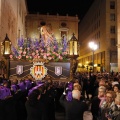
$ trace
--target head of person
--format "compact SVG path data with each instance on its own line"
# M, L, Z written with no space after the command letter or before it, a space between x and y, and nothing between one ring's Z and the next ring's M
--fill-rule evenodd
M53 81L51 79L47 79L49 80L47 81L50 86L54 85L53 84Z
M105 80L106 81L103 77L99 82L99 86L105 86L106 84Z
M74 90L73 89L72 94L73 99L75 99L80 100L81 94L79 90Z
M74 83L73 89L76 90L77 90L81 91L82 89L80 84L78 84Z
M77 85L81 85L77 82L76 81L73 85L73 86Z
M98 97L104 97L106 92L106 87L104 86L100 86L98 89Z
M107 91L106 94L106 102L108 103L112 103L114 100L115 102L116 94L114 91Z
M18 80L17 79L13 79L12 82L12 84L18 84Z
M113 87L114 92L118 93L119 91L120 93L120 85L119 84L115 84Z
M38 102L40 98L41 94L40 90L36 89L35 89L29 94L28 99L29 103L31 106L35 106Z
M115 99L115 103L119 108L120 106L120 95L118 95Z
M79 83L79 80L77 79L76 78L74 82L76 83Z

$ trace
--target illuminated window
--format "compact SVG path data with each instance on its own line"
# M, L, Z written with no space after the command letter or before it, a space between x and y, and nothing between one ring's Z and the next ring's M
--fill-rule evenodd
M61 37L66 36L67 38L67 31L61 31Z

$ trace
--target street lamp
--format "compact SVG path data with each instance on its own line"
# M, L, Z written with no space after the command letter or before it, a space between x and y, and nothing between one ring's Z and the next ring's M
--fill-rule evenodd
M96 44L93 42L89 42L89 46L92 51L92 62L93 74L94 72L94 51L98 48L97 44Z
M6 33L6 36L2 44L4 49L3 50L3 55L5 58L7 62L7 76L6 76L8 80L9 76L9 72L10 74L9 70L10 66L10 61L9 56L11 52L11 42L8 37Z
M74 72L75 73L77 67L77 63L76 59L78 56L78 40L76 38L74 32L69 42L69 56L71 59L71 65L70 76L71 80L73 77Z

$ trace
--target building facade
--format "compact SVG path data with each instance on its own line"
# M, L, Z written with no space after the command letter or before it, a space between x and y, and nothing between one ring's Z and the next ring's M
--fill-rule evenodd
M117 6L116 4L117 8L117 45L118 49L117 47L118 51L118 70L120 73L120 9L119 11L120 4L120 0L117 0Z
M95 0L85 16L79 25L79 31L80 49L80 57L78 58L79 64L79 70L86 71L90 69L91 68L91 64L94 57L94 70L103 72L104 71L110 72L111 71L117 72L118 70L118 55L117 51L118 37L118 31L117 22L119 21L117 17L118 15L117 11L118 7L117 5L119 0L118 1L114 0ZM94 41L97 45L98 46L97 50L94 51L94 55L93 53L91 49L90 49L88 45L90 41Z
M21 36L21 35L25 36L26 35L25 28L25 17L27 14L26 4L25 0L0 0L0 43L1 41L2 43L5 38L6 34L8 34L8 36L14 46L17 44L17 38ZM0 58L2 55L2 45L0 48L1 53L0 51Z
M42 34L42 31L41 30L43 26L46 26L48 29L47 28L46 33L47 31L51 31L54 36L57 40L59 42L60 42L62 37L65 35L67 38L67 40L70 40L72 36L73 32L74 33L76 38L78 39L78 23L79 21L78 16L67 16L69 15L63 16L59 16L58 14L56 15L52 15L46 14L48 15L42 15L38 13L39 14L28 14L26 17L26 33L27 37L29 37L33 39L35 38L39 39L40 38L40 34Z

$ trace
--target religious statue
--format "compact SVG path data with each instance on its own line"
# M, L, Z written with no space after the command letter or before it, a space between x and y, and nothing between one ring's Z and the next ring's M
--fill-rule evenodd
M41 32L40 30L41 34L41 36L44 40L46 46L48 41L53 42L54 38L53 35L52 28L51 24L47 24L49 25L45 25L41 27Z

